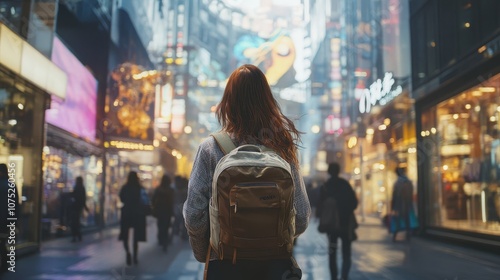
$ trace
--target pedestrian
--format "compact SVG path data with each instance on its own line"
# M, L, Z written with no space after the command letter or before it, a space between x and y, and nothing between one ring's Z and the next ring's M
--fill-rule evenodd
M18 202L19 200L17 188L13 180L9 180L9 170L6 164L2 163L0 165L0 198L6 202L0 203L0 261L1 259L0 268L0 272L4 272L8 269L7 256L7 239L9 235L9 230L13 229L7 226L10 224L7 222L13 223L7 219L10 218L17 218L20 216L18 214L21 210ZM19 224L18 222L13 224Z
M223 132L227 133L236 147L245 144L256 144L265 146L273 150L291 165L294 188L295 222L295 238L306 230L310 214L310 207L303 180L299 170L297 150L297 144L300 140L300 133L291 120L283 115L277 102L274 98L267 80L265 76L260 69L253 65L245 64L236 69L229 78L221 101L218 105L215 112ZM201 262L207 261L206 272L206 279L286 279L293 267L293 262L290 258L269 260L259 259L254 260L240 259L234 262L228 259L220 260L213 250L208 254L210 234L209 201L211 196L214 171L217 164L224 154L214 138L209 136L200 145L194 160L192 171L190 176L187 199L184 205L183 213L193 252L196 259Z
M321 216L322 209L324 200L330 196L335 199L337 208L339 229L337 231L327 233L329 242L329 263L331 278L336 280L338 275L337 260L337 255L338 239L341 240L342 257L341 280L347 280L351 265L351 244L356 238L355 229L357 226L354 211L357 207L358 201L352 187L348 181L340 177L339 178L340 166L338 163L330 163L328 167L328 173L330 177L323 185L320 189L319 201L316 213L317 217Z
M142 198L144 190L139 181L138 174L134 171L129 171L127 182L126 182L121 189L120 194L120 198L123 205L121 212L120 231L119 240L122 240L126 253L126 261L127 265L131 265L132 261L129 248L129 230L133 228L133 260L135 264L138 264L138 242L142 242L146 241L146 213Z
M183 205L187 198L188 180L180 175L176 175L174 179L175 188L174 195L174 218L173 233L177 235L183 239L187 239L187 231L185 225L184 218L182 212Z
M82 241L81 226L81 221L80 221L84 208L88 212L89 210L86 204L86 193L82 177L78 176L73 190L71 194L70 211L70 224L71 228L72 238L71 242Z
M392 239L395 243L398 232L404 229L401 224L404 220L406 232L406 240L409 241L411 237L411 221L410 217L413 206L412 199L413 201L413 185L412 183L405 174L405 169L401 167L397 167L395 171L397 178L396 182L394 183L393 190L391 206L392 212L391 223L394 223L395 227Z
M158 242L165 252L166 251L170 239L168 232L170 228L171 220L173 213L173 208L174 192L171 186L171 178L167 175L163 175L159 186L155 190L152 199L153 215L157 218L158 238Z

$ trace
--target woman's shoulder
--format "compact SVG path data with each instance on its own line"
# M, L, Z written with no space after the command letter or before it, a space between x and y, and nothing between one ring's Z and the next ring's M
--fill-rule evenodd
M211 150L213 148L217 146L217 144L214 138L211 135L202 140L202 141L199 146L201 150L202 149Z
M199 150L205 154L212 158L212 157L217 159L223 156L223 153L219 147L217 143L217 142L213 136L209 136L202 140L202 141L199 146Z

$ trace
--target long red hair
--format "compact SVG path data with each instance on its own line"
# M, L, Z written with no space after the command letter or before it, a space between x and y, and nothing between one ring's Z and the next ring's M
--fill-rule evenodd
M249 64L245 64L236 69L229 77L222 99L216 109L216 116L223 130L235 136L238 141L261 144L274 150L287 161L298 165L298 160L296 151L298 141L300 141L300 133L296 128L293 122L282 114L281 110L271 91L269 84L264 74L258 67Z

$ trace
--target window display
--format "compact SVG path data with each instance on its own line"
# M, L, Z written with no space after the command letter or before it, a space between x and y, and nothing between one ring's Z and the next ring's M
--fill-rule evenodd
M42 203L42 214L43 216L42 223L47 227L42 230L42 239L46 239L55 234L60 235L69 231L69 215L70 197L75 184L76 177L82 176L87 196L86 203L88 210L83 212L83 216L81 222L83 226L94 226L99 224L100 206L100 202L99 198L101 192L102 160L93 155L85 157L81 157L50 146L46 146L43 151L44 162L43 166L44 178L44 191Z
M41 182L41 157L43 133L43 119L44 109L43 105L49 97L19 81L15 82L13 78L0 71L0 163L15 164L15 179L20 207L18 214L19 218L17 225L17 242L23 244L38 244L39 205L38 201Z
M480 232L500 235L500 187L498 183L500 179L500 73L490 79L453 97L423 112L422 117L422 141L420 145L424 162L422 166L425 180L426 196L426 212L430 226L436 226L446 228Z

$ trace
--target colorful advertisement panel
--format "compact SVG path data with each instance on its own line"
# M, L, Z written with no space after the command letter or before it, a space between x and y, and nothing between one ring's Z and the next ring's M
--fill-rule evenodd
M96 135L96 111L97 89L97 81L92 74L72 53L61 41L58 37L54 37L52 53L52 61L66 73L68 78L66 97L64 101L53 97L50 109L46 111L46 121L51 124L90 141L95 141Z
M148 71L137 65L129 63L125 63L118 66L111 74L109 91L106 100L105 110L107 119L104 123L109 140L113 140L124 141L128 143L146 143L151 144L153 141L154 133L153 128L155 104L154 103L156 92L156 84L159 78L160 73L153 70Z

